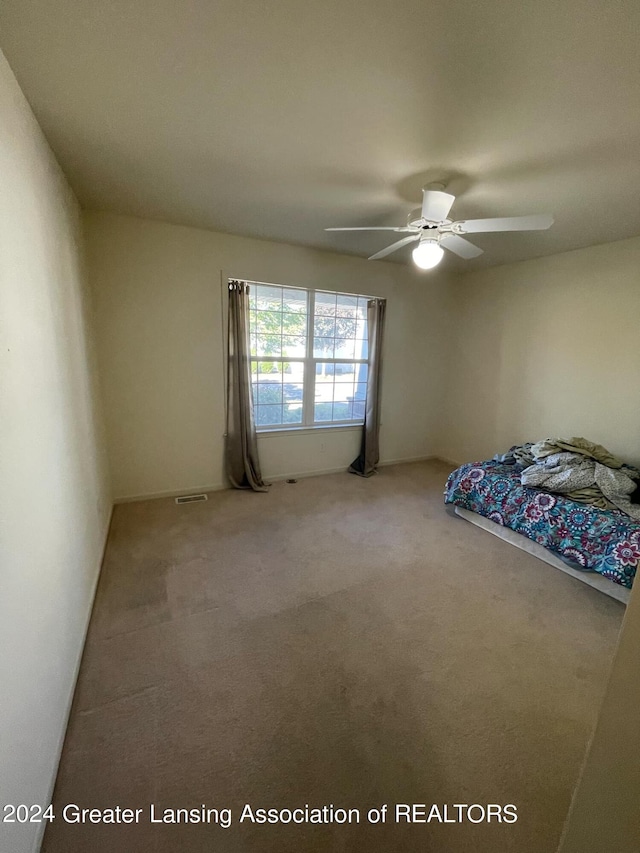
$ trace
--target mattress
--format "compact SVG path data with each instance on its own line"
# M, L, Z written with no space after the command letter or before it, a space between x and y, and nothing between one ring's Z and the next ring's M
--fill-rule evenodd
M543 546L508 528L500 525L478 514L455 505L454 510L456 515L505 541L510 544L526 552L621 602L627 605L631 592L628 588L615 583L595 572L581 570L562 560Z
M457 506L488 519L498 525L510 529L543 547L556 557L579 571L593 572L627 589L631 589L640 557L640 524L618 510L602 510L589 505L574 502L563 496L523 486L520 481L520 467L491 460L463 465L450 474L445 489L445 503Z

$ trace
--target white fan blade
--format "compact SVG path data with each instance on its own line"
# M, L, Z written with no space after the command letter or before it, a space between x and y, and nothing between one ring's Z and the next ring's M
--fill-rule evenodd
M416 234L413 234L398 241L368 258L370 260L380 259L396 251L405 245L409 243L420 239L420 233Z
M469 259L474 258L482 254L483 250L477 247L462 237L455 234L444 233L440 239L440 245L462 258Z
M422 217L426 220L432 222L441 222L447 219L450 210L455 200L455 196L438 190L423 190Z
M542 230L547 229L553 224L554 220L553 216L549 214L505 218L499 218L479 219L462 221L453 224L460 227L461 233L497 232L508 231Z
M325 228L324 231L378 231L415 232L415 228L403 227L390 227L339 227Z

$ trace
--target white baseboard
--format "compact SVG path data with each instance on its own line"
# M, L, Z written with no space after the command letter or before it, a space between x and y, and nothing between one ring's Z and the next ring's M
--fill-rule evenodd
M231 487L223 483L217 483L176 489L165 490L158 492L119 496L114 499L115 505L147 500L178 497L186 495L213 492L224 490ZM264 474L264 479L268 482L278 482L293 478L300 479L344 472L348 471L348 465L317 470L295 471L279 474ZM450 464L454 467L459 467L459 463L455 463L436 455L431 454L418 456L397 458L380 461L378 467L385 467L395 465L438 460Z
M225 484L219 482L214 484L202 485L177 489L172 489L158 492L119 496L114 499L114 504L119 504L164 498L179 497L187 495L220 491L230 487Z
M437 455L433 457L433 458L438 460L448 465L451 465L453 469L457 468L466 463L450 459L441 455Z
M289 479L303 479L311 477L326 475L330 474L343 473L347 471L348 466L337 467L318 470L312 470L300 472L292 472L283 474L271 475L264 475L264 480L270 483L280 482Z
M385 467L395 465L431 461L438 458L433 455L421 455L423 456L405 457L380 461L377 467Z
M276 482L292 478L302 479L305 478L330 474L347 472L349 465L325 469L274 475L270 476L265 476L265 479L271 482ZM429 456L422 456L410 457L386 460L378 462L378 468L395 465L427 461L437 458L429 454Z

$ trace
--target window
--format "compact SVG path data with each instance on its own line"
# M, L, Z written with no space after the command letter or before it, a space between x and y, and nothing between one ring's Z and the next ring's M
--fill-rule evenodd
M335 424L360 424L364 421L367 377L367 304L369 297L364 296L255 283L250 283L250 328L252 380L256 427L260 430L321 426Z

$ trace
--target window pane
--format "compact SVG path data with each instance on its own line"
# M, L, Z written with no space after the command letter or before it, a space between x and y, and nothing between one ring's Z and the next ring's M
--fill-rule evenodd
M287 403L298 403L302 404L303 398L303 382L298 383L284 383L283 389L284 401Z
M340 294L316 292L315 301L314 332L314 358L367 359L367 298Z
M341 381L342 377L337 376L335 379L333 397L334 402L351 402L354 397L354 387L353 382L345 382Z
M299 357L304 357L306 354L306 339L292 336L282 336L282 356Z
M335 343L335 358L346 358L350 359L354 358L355 344L355 339L342 339L336 338Z
M304 361L263 361L258 358L251 361L252 385L256 423L257 427L269 427L303 423L304 365Z
M315 411L314 418L316 422L331 421L332 419L332 403L322 402L315 404Z
M251 355L257 355L256 325L256 311L250 311L249 333L250 341L250 351Z
M302 385L304 376L304 365L303 360L306 356L308 295L307 291L258 284L252 287L253 300L249 318L252 365L252 372L256 381L254 400L257 406L280 406L284 398L283 386L285 382ZM264 426L282 422L282 418L287 417L289 422L300 422L302 409L301 393L291 410L281 411L277 418L275 409L266 409L256 413L256 424ZM276 357L278 361L262 361L261 358Z
M317 338L314 342L314 358L334 358L334 339Z
M339 421L362 420L364 413L364 403L366 396L366 365L346 362L316 362L315 408L315 421ZM329 415L329 404L331 404L331 415Z
M277 425L282 424L282 406L276 405L258 405L255 407L256 417L256 424L260 426Z
M367 382L368 372L368 366L366 362L364 363L360 363L356 365L355 373L356 375L355 381L365 383Z
M268 381L269 378L273 378L273 374L280 374L282 371L282 362L263 361L257 360L258 373L259 375L258 381Z
M303 408L301 403L296 405L285 405L283 408L283 423L288 424L301 424L303 417Z
M362 401L366 400L366 391L367 389L366 382L357 382L354 387L354 399L357 401Z
M254 324L254 331L259 334L276 335L280 335L282 331L282 313L274 311L257 311L252 313L250 319Z
M306 339L306 314L299 314L288 312L284 312L282 315L282 333L286 335L296 335Z
M255 399L258 405L269 404L282 404L283 392L282 384L277 380L270 382L261 382L257 384L257 396Z
M256 337L256 355L278 356L282 356L282 339L280 335L268 335L258 334Z
M315 402L333 402L334 365L318 364L316 368L315 397Z
M357 314L359 318L366 320L367 316L367 304L369 300L364 297L358 297L358 301Z
M282 367L283 381L286 383L296 383L303 384L304 380L304 361L288 361L283 363Z
M357 304L358 298L355 296L337 295L337 305L336 312L337 316L355 318L357 311Z
M336 326L335 318L324 316L314 316L314 334L316 338L332 338L335 336Z
M274 286L262 285L256 285L257 306L258 310L277 311L282 311L282 288Z
M336 329L335 336L342 338L350 338L352 339L356 337L357 323L356 319L350 318L338 317L336 320Z
M352 419L353 415L351 402L336 402L333 406L333 415L332 420L336 421Z
M364 401L354 401L353 406L353 420L364 420L365 414L365 407L366 405Z
M336 294L330 293L316 292L315 301L315 314L335 317L336 311Z
M283 291L283 311L307 315L307 293L304 291L285 289Z

